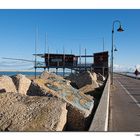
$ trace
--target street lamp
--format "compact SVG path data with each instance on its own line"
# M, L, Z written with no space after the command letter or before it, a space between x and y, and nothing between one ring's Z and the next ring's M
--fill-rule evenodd
M114 50L114 51L118 51L116 47Z
M118 51L116 47L116 45L114 45L114 52Z
M125 30L122 29L121 22L119 20L115 20L114 22L113 20L112 29L112 43L111 56L111 85L113 85L113 59L114 45L114 27L115 23L119 23L119 28L117 30L118 32L122 32Z

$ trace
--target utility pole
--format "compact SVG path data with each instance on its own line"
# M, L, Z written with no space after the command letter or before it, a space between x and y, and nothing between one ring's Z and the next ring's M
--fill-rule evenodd
M81 69L81 45L79 45L79 61L80 71Z
M104 51L104 36L103 38L103 53Z
M86 47L85 49L85 72L86 70Z
M65 74L65 49L63 45L63 78Z
M103 62L102 73L103 77L104 75L104 71L105 67L104 69L104 64ZM104 36L103 38L103 53L104 51ZM103 56L102 55L102 57L103 57Z
M44 65L45 63L44 68L44 72L46 69L46 64L45 60L47 47L47 31L45 34L45 44L44 57Z
M36 73L37 65L36 67L37 61L37 53L38 41L38 27L37 25L36 30L35 43L35 80L36 78Z

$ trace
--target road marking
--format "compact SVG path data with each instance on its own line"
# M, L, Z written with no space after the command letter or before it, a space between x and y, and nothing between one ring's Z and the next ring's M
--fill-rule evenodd
M140 104L138 102L131 94L121 83L121 81L120 83L117 79L118 82L128 95L129 95L139 108L140 108Z
M108 131L109 119L109 102L110 98L109 100L110 87L110 77L107 78L109 78L107 82L109 83L107 83L108 85L107 92L108 90L107 97L107 109L106 113L105 126L104 130L107 131Z

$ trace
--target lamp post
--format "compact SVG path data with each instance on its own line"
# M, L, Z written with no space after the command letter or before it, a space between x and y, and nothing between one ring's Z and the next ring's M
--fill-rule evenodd
M118 32L122 32L125 30L122 29L121 22L119 20L115 20L114 22L113 20L112 29L112 42L111 55L111 85L113 85L113 59L114 45L114 27L115 23L119 23L119 28L117 30Z

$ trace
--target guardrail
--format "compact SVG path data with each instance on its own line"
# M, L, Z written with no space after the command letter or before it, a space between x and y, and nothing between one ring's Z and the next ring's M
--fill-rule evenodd
M107 131L108 129L108 124L109 108L109 101L110 85L110 77L109 75L103 92L103 93L101 97L100 102L95 113L94 117L90 126L89 131Z

